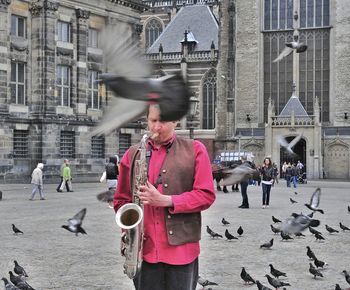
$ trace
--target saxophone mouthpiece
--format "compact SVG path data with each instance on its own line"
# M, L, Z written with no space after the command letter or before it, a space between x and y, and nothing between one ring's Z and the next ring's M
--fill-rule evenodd
M149 137L149 138L153 140L157 138L159 135L159 133L155 132L157 133L151 133Z

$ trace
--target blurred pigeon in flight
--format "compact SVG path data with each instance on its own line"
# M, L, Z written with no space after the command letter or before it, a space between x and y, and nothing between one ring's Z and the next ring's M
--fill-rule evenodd
M68 225L62 225L62 229L63 228L71 232L76 234L77 237L78 235L78 233L85 234L86 234L86 232L82 227L81 228L82 222L86 214L86 208L85 208L80 211L72 218L71 217L68 221Z
M115 191L115 189L111 189L100 193L96 196L99 201L103 202L107 202L112 209L113 207L113 203Z
M93 131L94 135L107 133L137 119L145 114L148 104L155 103L159 105L160 109L160 116L162 121L175 121L179 120L187 114L189 107L189 101L190 95L188 87L181 75L177 74L173 75L168 75L158 78L151 78L152 72L152 67L143 57L140 49L132 34L131 27L126 24L119 24L116 26L111 26L106 28L101 34L100 42L104 57L108 67L108 73L100 74L99 78L117 97L109 103L108 110L104 116L102 123Z
M287 218L281 225L279 229L285 233L294 234L299 233L303 231L309 227L315 227L319 226L320 222L319 220L313 219L306 215L301 214L294 217L294 216Z
M251 167L244 165L240 165L232 169L225 170L222 172L226 175L225 176L220 182L221 187L226 185L226 186L240 183L241 182L249 179L253 177L257 172L256 170L251 168Z
M301 53L306 51L307 50L307 46L305 43L301 42L293 41L294 42L289 42L285 43L285 47L276 59L273 60L273 62L278 62L292 53L293 53L294 49L297 53Z
M278 136L277 140L281 147L283 147L288 153L292 155L295 154L293 150L292 149L301 139L303 135L303 133L301 133L297 136L289 143L287 141L284 137L280 136Z
M322 214L324 214L324 212L323 210L318 208L320 201L321 189L319 188L318 187L314 193L313 193L309 204L305 204L306 207L313 211L317 211L321 213Z

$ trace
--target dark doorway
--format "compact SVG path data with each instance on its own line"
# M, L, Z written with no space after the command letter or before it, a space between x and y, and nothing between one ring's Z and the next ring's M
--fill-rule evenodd
M306 160L306 142L303 138L291 149L293 150L295 154L291 154L284 149L285 148L281 147L280 152L280 165L281 167L286 160L287 164L290 162L292 165L294 162L295 166L300 159L301 162L304 166L303 171L306 172L306 165L307 167ZM289 136L291 137L286 137L286 140L288 143L292 141L295 137L296 136Z

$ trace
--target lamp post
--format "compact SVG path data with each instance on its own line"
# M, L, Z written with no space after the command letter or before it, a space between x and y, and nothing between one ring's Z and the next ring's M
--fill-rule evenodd
M238 153L239 155L238 160L240 160L241 156L241 142L240 142L242 135L240 131L239 131L237 135L238 141Z
M197 109L199 102L199 101L195 96L191 96L189 100L189 122L190 120L189 129L189 135L190 139L194 139L194 126L193 121L196 114Z

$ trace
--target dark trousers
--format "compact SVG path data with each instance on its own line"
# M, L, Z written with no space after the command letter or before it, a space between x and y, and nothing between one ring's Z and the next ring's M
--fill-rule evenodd
M263 205L269 205L270 196L271 186L271 185L266 184L262 183L262 192L263 190L262 201Z
M134 280L135 289L138 290L195 290L196 288L198 276L198 258L191 263L186 265L171 265L163 263L157 263L153 264L143 261L140 274Z
M247 206L249 206L248 197L247 193L248 183L247 181L244 181L240 183L241 188L242 204L242 205Z

